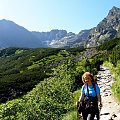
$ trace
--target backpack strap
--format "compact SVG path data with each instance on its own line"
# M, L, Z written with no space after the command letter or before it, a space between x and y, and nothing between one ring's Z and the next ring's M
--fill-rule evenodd
M97 97L96 87L96 84L98 83L92 83L94 90L96 94ZM89 92L88 85L87 83L87 88L88 96L89 98ZM85 85L86 87L85 83L83 89L85 89ZM87 96L85 94L84 92L84 96Z
M96 94L97 96L96 87L96 83L93 83L93 87Z
M89 99L89 94L88 83L87 86L88 97Z

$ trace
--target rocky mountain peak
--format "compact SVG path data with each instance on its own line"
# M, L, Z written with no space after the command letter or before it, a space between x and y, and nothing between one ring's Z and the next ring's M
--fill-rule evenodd
M107 17L116 16L114 15L120 14L120 9L114 6L113 6L111 10L109 12Z
M100 22L99 23L97 26L90 31L89 39L88 41L89 45L86 46L94 46L102 44L106 39L110 39L108 40L115 38L116 36L117 38L119 34L118 33L120 30L120 9L114 6L113 6L111 10L109 12L107 16Z
M14 22L9 20L3 19L1 21L0 19L0 24L8 25L9 24L16 24Z
M111 10L109 11L112 12L116 12L120 11L120 9L114 6L113 6Z

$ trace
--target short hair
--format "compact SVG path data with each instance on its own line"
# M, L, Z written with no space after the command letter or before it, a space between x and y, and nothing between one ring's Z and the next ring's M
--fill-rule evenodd
M83 83L85 83L84 80L84 78L89 76L90 78L91 76L91 82L94 82L94 78L92 74L90 72L86 72L82 75L82 79Z

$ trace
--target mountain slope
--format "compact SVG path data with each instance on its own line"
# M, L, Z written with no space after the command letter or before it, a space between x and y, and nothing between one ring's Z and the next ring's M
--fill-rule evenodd
M48 47L49 46L49 42L50 44L52 40L58 40L66 36L67 35L67 31L65 30L61 30L56 29L52 30L48 32L38 32L32 31L32 34L36 36L44 45L46 47Z
M116 37L120 37L119 35L120 31L120 9L114 6L109 12L107 16L107 17L104 18L95 28L91 29L88 40L88 44L87 45L88 47L93 46L99 45L103 43L103 41L104 43L106 39L109 39L110 40Z
M62 38L63 39L56 40L52 40L52 42L48 45L51 47L56 47L54 48L58 47L57 48L61 47L64 48L79 47L85 47L86 42L89 34L90 30L84 30L80 31L78 34L75 34L71 32L67 34L68 35Z
M59 40L55 40L50 43L50 46L53 47L68 47L66 48L73 47L77 47L75 46L83 47L87 47L85 46L90 47L97 46L103 43L107 40L110 40L117 37L119 38L120 36L120 9L114 6L113 7L109 12L107 16L100 22L99 23L97 26L88 30L83 30L79 32L79 33L68 37L66 36L63 38Z
M17 120L23 119L27 120L31 119L46 120L63 120L62 118L66 113L69 114L69 118L67 115L67 119L71 120L73 119L69 119L71 112L74 111L76 118L76 108L75 103L78 99L81 92L77 91L80 86L82 81L81 77L84 71L91 71L95 75L99 69L99 65L104 61L109 60L109 62L114 62L118 64L117 70L116 74L117 74L119 82L119 75L120 65L119 61L120 59L118 55L120 54L119 49L120 51L120 45L115 45L114 40L109 41L109 42L113 41L111 44L112 48L108 51L105 47L106 45L100 50L106 50L102 52L98 51L95 56L95 50L89 48L84 51L79 51L78 48L68 49L67 50L63 49L15 49L5 49L0 51L0 78L1 78L0 82L1 102L5 102L7 103L0 105L0 119L2 120L6 119L7 120L12 119L14 120L19 119ZM115 85L115 92L119 95L120 84ZM22 91L27 94L22 96L18 99L14 99L18 93L20 95ZM6 102L5 100L5 98L9 97L8 94L12 97L10 101ZM4 99L3 95L3 90L7 95ZM79 58L83 56L83 60ZM94 53L91 56L90 53ZM76 58L80 60L76 61ZM28 92L28 87L29 89L30 92ZM51 69L53 71L48 71ZM119 38L118 41L119 44ZM42 77L42 79L39 78ZM108 85L108 81L107 82Z
M10 21L3 19L4 20L0 20L0 48L15 47L26 47L30 48L41 47L39 46L43 47L43 46L39 39L33 35L32 36L31 32L26 29L25 28L18 25L11 21Z

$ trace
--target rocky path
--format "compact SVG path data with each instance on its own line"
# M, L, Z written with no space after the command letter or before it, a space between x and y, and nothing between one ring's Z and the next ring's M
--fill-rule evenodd
M101 70L98 72L97 76L98 80L98 84L100 88L101 92L102 102L103 106L100 113L100 120L120 120L120 106L112 95L111 88L111 87L113 83L113 77L110 72L109 69L108 69L105 67L101 66Z

